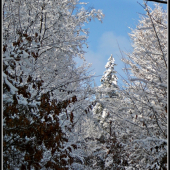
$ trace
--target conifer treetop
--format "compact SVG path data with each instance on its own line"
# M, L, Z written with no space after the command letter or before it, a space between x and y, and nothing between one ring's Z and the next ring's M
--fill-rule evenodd
M116 64L114 63L115 61L112 54L111 53L110 59L109 57L108 61L105 66L106 70L104 73L104 74L101 79L101 83L102 85L100 86L105 87L111 87L117 85L117 78L115 74L116 74L116 70L115 72L114 67Z

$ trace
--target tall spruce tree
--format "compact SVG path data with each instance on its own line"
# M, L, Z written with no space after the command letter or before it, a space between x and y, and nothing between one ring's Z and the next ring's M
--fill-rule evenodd
M113 169L117 170L120 169L124 170L126 165L128 165L127 162L125 154L123 154L124 150L124 148L122 144L118 139L118 137L115 131L114 125L116 124L115 120L115 116L113 113L114 107L116 108L119 102L120 95L119 97L118 93L117 78L115 69L114 67L116 66L115 61L112 55L111 55L108 60L108 61L105 66L106 70L103 75L101 79L101 84L100 86L96 88L96 104L93 109L93 113L94 119L96 126L99 126L101 130L101 136L96 140L99 142L98 147L98 154L95 152L94 154L98 155L102 161L104 166L100 169L106 169L104 170ZM113 111L109 111L110 107L112 107Z
M102 96L102 97L107 98L112 98L116 97L117 82L117 78L115 68L113 68L117 65L114 63L115 61L112 55L111 55L109 59L108 60L107 64L105 65L106 71L105 70L104 74L101 79L101 86L99 87L103 88L108 89L109 92L108 92L106 96Z
M106 106L105 108L105 104L112 101L118 96L117 93L118 88L117 83L117 79L116 72L114 67L116 66L115 61L112 55L111 55L108 60L108 61L105 66L106 70L104 73L104 74L101 79L101 85L97 88L96 93L96 97L98 102L94 108L94 110L95 116L102 125L102 126L106 128L106 126L109 132L109 121L110 121L109 117L109 113L108 111Z

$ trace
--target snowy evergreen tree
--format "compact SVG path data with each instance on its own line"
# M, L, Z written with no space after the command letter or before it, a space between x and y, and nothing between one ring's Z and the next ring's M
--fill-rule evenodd
M110 98L114 98L116 95L116 90L114 89L117 89L117 79L116 72L114 68L117 65L113 62L115 62L114 57L113 59L112 54L108 60L107 64L105 65L106 71L105 70L104 74L101 79L101 88L105 88L107 91L107 89L111 92L107 92L109 93L105 96L103 96L101 97L108 98L106 97Z
M101 84L100 86L96 88L96 96L97 102L93 110L94 110L94 112L95 116L102 125L104 128L108 128L107 132L108 131L109 133L109 122L111 121L109 117L109 113L106 107L105 108L105 103L113 102L115 97L116 98L118 97L117 92L118 88L117 83L117 79L116 72L114 67L116 66L114 58L113 59L112 54L108 60L107 64L105 66L106 70L104 73L104 74L101 79Z
M115 68L114 68L116 64L114 59L111 54L105 67L106 69L101 79L101 85L95 89L96 95L96 104L93 109L93 117L96 127L99 127L100 131L100 135L96 140L98 141L98 145L95 147L97 148L92 154L91 160L95 160L96 164L97 165L93 168L100 169L108 170L110 169L114 169L116 170L121 169L123 170L128 165L125 154L121 154L124 152L124 147L120 141L118 139L114 126L116 122L113 120L115 120L115 116L107 107L111 105L112 109L115 110L114 107L116 108L120 100L120 96L118 94L117 78ZM100 167L97 166L99 163ZM98 160L102 160L101 162Z
M106 108L108 112L112 116L111 120L113 130L116 134L118 140L123 145L124 155L127 161L123 168L130 169L155 169L162 170L167 169L167 117L168 119L167 110L167 71L168 67L167 60L167 12L162 10L161 6L156 5L154 10L151 9L145 4L146 15L142 17L136 29L134 29L130 35L133 43L133 52L127 55L122 59L126 64L126 71L128 80L125 80L125 86L118 90L119 97L115 98L112 102L108 100L100 102L98 105L98 111L102 113L104 109L101 108ZM99 119L101 119L100 115Z

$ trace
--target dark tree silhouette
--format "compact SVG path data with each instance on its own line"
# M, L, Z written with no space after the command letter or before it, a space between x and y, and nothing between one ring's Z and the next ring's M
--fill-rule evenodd
M148 1L152 1L158 3L168 4L167 3L167 1L159 0L145 0Z

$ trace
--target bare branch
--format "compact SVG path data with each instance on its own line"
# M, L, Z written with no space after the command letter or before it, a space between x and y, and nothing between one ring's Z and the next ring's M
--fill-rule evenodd
M154 2L159 3L167 4L167 1L155 0L144 0L146 1L150 1Z

